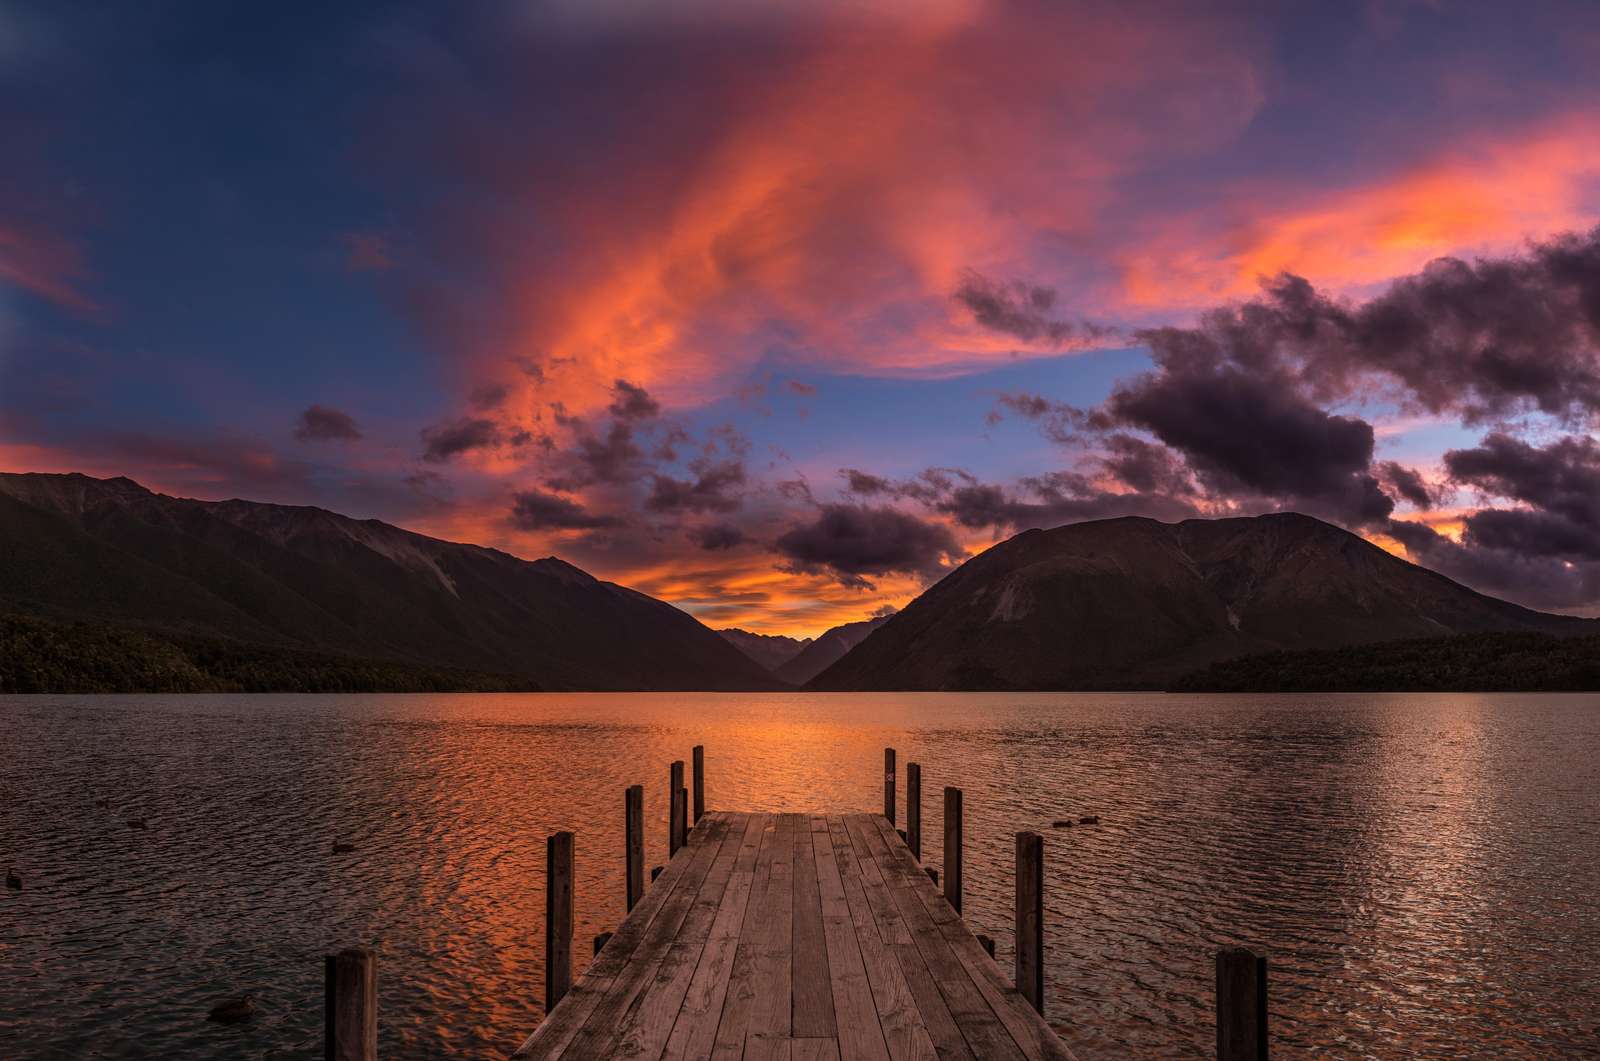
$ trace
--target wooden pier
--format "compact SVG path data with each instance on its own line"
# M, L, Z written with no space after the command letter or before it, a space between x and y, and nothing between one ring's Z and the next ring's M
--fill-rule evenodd
M514 1056L532 1059L668 1058L803 1059L1070 1058L1053 1031L1014 988L918 865L900 836L881 815L818 815L711 812L701 819L670 865L607 943L587 972Z
M778 814L704 810L704 754L693 749L693 808L681 760L672 763L669 785L669 864L655 869L644 887L642 787L632 786L624 793L626 917L617 929L595 937L595 959L575 984L571 979L574 835L557 832L547 843L546 1018L511 1057L587 1061L614 1058L731 1061L1034 1061L1071 1061L1072 1055L1044 1019L1045 882L1043 837L1031 831L1016 833L1015 969L1009 979L995 962L993 940L973 934L962 919L963 794L958 788L945 788L945 878L921 864L921 766L907 763L906 833L895 830L896 753L886 748L884 814ZM1231 947L1217 953L1217 1056L1220 1061L1267 1061L1267 959ZM376 957L358 948L328 958L326 1058L376 1061Z

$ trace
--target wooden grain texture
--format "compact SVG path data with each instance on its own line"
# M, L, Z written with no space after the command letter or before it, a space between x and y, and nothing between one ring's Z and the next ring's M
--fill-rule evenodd
M563 831L547 837L547 868L545 937L546 957L545 1004L547 1011L554 1008L571 987L572 945L574 927L573 900L574 854L574 833Z
M883 815L769 815L708 811L584 975L517 1053L516 1058L728 1059L732 1061L974 1061L978 1059L1069 1058L1059 1040L1004 978L959 917L921 872L910 850Z
M376 1061L377 1037L376 956L368 948L349 948L325 959L325 1058L329 1061Z
M1268 1055L1267 1004L1267 959L1243 948L1225 948L1218 952L1216 958L1216 1032L1218 1061L1266 1061Z
M704 779L705 766L704 761L704 746L696 745L692 750L692 792L693 800L691 824L697 823L704 816L705 810Z
M626 910L631 912L644 895L644 830L643 785L632 785L625 792L625 886Z

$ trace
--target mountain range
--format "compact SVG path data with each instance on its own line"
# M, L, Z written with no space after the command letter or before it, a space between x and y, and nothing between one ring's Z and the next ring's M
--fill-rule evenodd
M0 474L0 610L51 620L89 621L169 635L517 677L516 686L553 690L751 690L777 687L765 670L691 616L657 599L594 577L560 559L523 560L500 551L425 537L375 520L357 520L321 509L240 501L204 502L157 494L126 478L97 479L82 475Z
M0 640L14 657L34 654L33 682L7 685L6 660L0 660L0 688L138 688L157 674L172 691L204 688L638 690L923 690L1168 688L1212 664L1267 653L1323 651L1408 639L1504 632L1565 637L1600 632L1600 621L1539 613L1475 592L1324 522L1292 513L1168 524L1145 518L1110 519L1024 532L973 557L892 616L845 624L811 640L711 629L669 604L609 582L553 557L532 561L319 509L241 501L208 502L163 496L125 478L97 479L82 475L0 474L0 619ZM1214 672L1207 682L1281 683L1274 666ZM1519 642L1518 674L1536 671L1537 642ZM1562 647L1564 674L1588 674L1581 651ZM1361 657L1345 654L1328 674L1354 673ZM1427 673L1441 673L1471 649L1455 648ZM93 670L101 677L74 681L74 668Z
M1164 688L1180 677L1217 661L1272 651L1323 649L1391 640L1493 631L1581 634L1600 630L1600 622L1537 612L1484 595L1406 561L1344 530L1307 516L1287 513L1253 517L1164 523L1134 516L1024 532L969 560L920 596L807 686L817 690L1058 689Z

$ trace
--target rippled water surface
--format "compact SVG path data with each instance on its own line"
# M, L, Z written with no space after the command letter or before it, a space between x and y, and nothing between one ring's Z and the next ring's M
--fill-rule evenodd
M1441 695L1238 698L1119 695L772 695L0 698L0 866L14 866L25 887L0 893L0 1053L7 1057L320 1057L322 954L355 942L379 948L382 1053L388 1058L503 1057L541 1018L544 837L555 829L576 830L578 940L618 924L623 906L622 789L644 782L651 864L664 861L668 762L706 744L708 805L733 810L878 810L883 746L924 765L925 862L938 866L942 785L965 789L968 922L994 936L1009 970L1013 832L1029 827L1046 833L1049 1018L1081 1058L1203 1057L1212 1049L1212 953L1219 944L1248 943L1272 955L1272 1027L1276 1057L1600 1057L1600 698ZM212 1002L240 992L258 1000L257 1018L234 1028L205 1022ZM1051 829L1053 819L1098 814L1099 826Z

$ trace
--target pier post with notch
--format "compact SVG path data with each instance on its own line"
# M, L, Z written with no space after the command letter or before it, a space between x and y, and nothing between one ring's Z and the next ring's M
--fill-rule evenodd
M683 812L680 808L679 796L684 787L684 761L676 760L671 763L669 783L669 856L675 855L684 842L686 831Z

